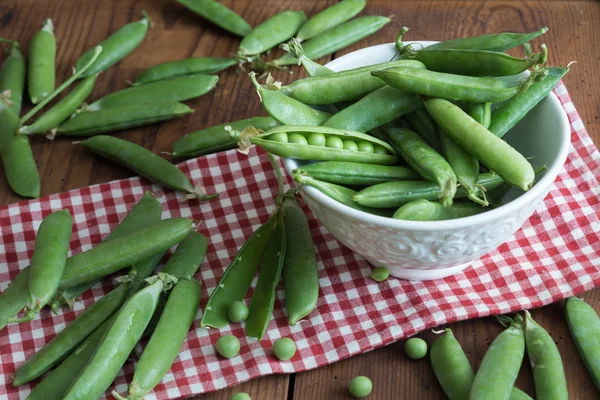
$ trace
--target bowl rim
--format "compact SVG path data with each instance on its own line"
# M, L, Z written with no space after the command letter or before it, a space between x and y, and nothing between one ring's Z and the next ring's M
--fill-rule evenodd
M497 208L476 215L444 221L408 221L379 216L360 211L345 205L327 196L315 188L307 185L302 186L300 190L305 192L308 196L330 208L334 208L346 217L363 222L383 226L387 228L416 231L421 230L437 231L451 229L457 229L497 219L505 215L516 213L543 193L554 182L565 162L569 152L571 131L568 117L558 98L553 91L548 97L559 110L561 140L558 155L541 179L535 183L532 188L515 199ZM368 47L349 53L330 62L326 66L335 70L338 65L344 63L346 58L357 57L363 52L370 52L380 47L387 47L394 46L394 43L386 43ZM291 164L296 160L281 158L288 174L292 175L292 170L297 167ZM426 46L438 41L414 41L409 43L417 43Z

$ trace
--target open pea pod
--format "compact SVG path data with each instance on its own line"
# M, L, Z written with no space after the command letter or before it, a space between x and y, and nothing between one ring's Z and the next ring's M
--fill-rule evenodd
M271 153L281 157L305 160L332 161L346 161L385 165L392 165L398 163L399 159L394 150L389 144L372 136L363 133L319 126L280 126L260 134L248 133L246 138L241 137L243 150L245 145L254 144Z

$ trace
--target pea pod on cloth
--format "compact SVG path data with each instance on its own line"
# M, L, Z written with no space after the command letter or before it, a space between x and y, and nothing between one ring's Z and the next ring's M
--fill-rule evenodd
M185 192L188 198L195 198L201 200L209 200L218 197L218 194L207 195L202 187L194 186L186 175L177 167L161 157L146 149L138 145L128 141L110 136L98 135L79 143L92 152L135 171L138 175L142 176L159 185L170 189Z
M0 43L9 43L11 48L0 70L0 93L7 97L9 101L8 108L17 116L20 114L26 77L26 64L24 56L18 42L4 39L0 39Z
M28 266L19 272L9 285L0 295L0 331L7 325L9 320L18 314L28 303L30 299L29 290L29 282L30 266Z
M310 18L301 27L296 36L299 41L303 41L312 38L330 30L335 27L351 19L363 10L366 4L366 0L343 0L321 11Z
M460 49L483 50L502 52L521 45L532 40L548 31L548 28L544 27L537 31L529 33L515 33L507 32L496 34L489 34L485 35L462 38L453 39L433 44L427 47L428 50L439 49Z
M219 78L215 75L199 74L187 75L149 83L139 86L134 86L118 91L112 93L94 102L85 108L85 111L92 111L135 104L153 103L162 102L179 102L188 100L202 96L215 88Z
M162 269L162 272L181 280L188 279L192 279L206 255L208 244L207 238L203 235L193 230L177 247L173 254Z
M240 151L244 152L249 148L250 144L254 144L273 154L283 157L304 160L331 161L349 161L375 164L390 165L395 164L399 161L394 150L389 144L372 136L363 133L325 127L305 126L283 126L273 128L264 133L254 132L249 132L246 137L240 137Z
M304 165L294 170L293 174L305 174L319 180L340 185L363 186L368 186L380 183L401 180L412 180L419 179L420 175L410 168L401 166L385 166L351 162L335 161L325 161Z
M236 148L238 144L238 136L241 131L248 127L254 127L259 130L266 131L280 124L271 117L255 117L214 126L198 131L190 133L180 138L173 144L172 151L172 156L180 158L189 158Z
M198 57L160 63L148 68L138 75L133 86L138 86L162 80L183 76L197 74L214 74L239 63L235 58Z
M425 103L426 108L439 125L463 148L484 164L503 178L506 182L527 191L533 184L535 177L535 172L532 166L526 158L508 144L493 134L458 107L447 100L439 99L427 99Z
M422 221L435 221L455 219L475 215L483 212L487 209L479 205L473 204L469 202L456 202L449 206L445 206L438 202L432 202L428 200L423 199L413 201L402 206L394 213L393 218L401 220Z
M70 257L67 262L60 287L64 289L101 278L150 257L155 254L165 251L183 240L193 229L193 224L191 220L184 218L170 218L154 223L148 227L101 244L89 250Z
M113 381L139 340L155 310L156 306L164 285L162 279L157 279L155 282L143 289L127 300L114 317L96 350L65 394L64 400L87 399L95 399L100 397Z
M228 313L229 306L234 302L243 300L259 267L262 256L279 220L278 212L270 217L267 222L257 229L238 251L231 263L224 273L209 299L204 311L201 322L202 327L207 327L221 328L229 324Z
M163 121L183 116L192 113L194 111L184 104L176 102L169 102L165 103L157 102L158 103L125 105L88 112L83 111L58 126L56 133L57 135L78 136L90 136L103 133L108 133Z
M175 0L180 4L184 6L220 27L235 35L243 37L251 32L252 28L243 18L233 11L215 0Z
M79 77L84 78L104 71L131 53L143 40L151 22L148 16L144 12L144 16L141 20L124 25L110 36L99 44L102 47L103 51L89 68ZM90 49L79 58L75 66L76 70L80 70L93 56L94 49Z
M288 40L295 35L306 20L305 12L288 10L277 14L264 21L242 39L238 51L238 57L256 56Z
M566 317L570 332L580 355L598 391L600 391L600 319L594 309L584 301L576 297L569 297L566 302Z

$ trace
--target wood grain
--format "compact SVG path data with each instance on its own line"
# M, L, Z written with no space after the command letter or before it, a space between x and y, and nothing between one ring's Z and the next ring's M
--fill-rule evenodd
M588 131L596 144L600 144L600 73L597 67L600 63L599 37L600 3L594 0L542 1L370 0L362 15L394 15L393 21L377 34L320 61L324 62L362 47L393 41L401 26L409 26L408 40L438 40L503 31L532 31L547 25L551 30L536 44L546 43L550 50L550 65L564 66L573 60L578 61L564 80ZM26 51L28 41L46 17L52 18L56 26L58 71L57 82L61 82L71 74L71 67L81 54L127 22L140 18L142 8L153 18L153 26L146 39L136 51L100 76L90 101L123 87L146 67L169 60L195 56L227 56L235 53L240 40L169 0L3 0L0 4L0 36L19 40ZM359 374L370 376L374 384L372 399L440 399L443 394L427 361L410 361L403 354L403 341L385 348L348 359L326 367L292 376L263 377L222 391L195 397L204 400L223 400L240 391L249 393L253 400L293 399L319 400L348 399L347 386L352 377ZM220 123L265 114L245 73L232 70L220 74L218 89L201 98L187 103L196 110L193 115L160 124L121 132L118 137L130 140L156 152L169 151L173 142L184 134ZM51 142L44 138L33 138L32 145L42 179L42 196L131 176L131 172L91 155L62 137ZM560 349L566 368L571 399L592 399L598 396L572 342L565 323L563 305L558 303L533 311L534 318L552 334ZM265 3L248 0L222 0L225 4L241 14L253 25L284 9L304 10L310 16L336 0L272 0ZM502 330L492 317L450 325L474 366L478 366L490 342ZM516 385L532 395L534 390L530 368L525 362ZM0 205L22 200L8 189L4 176L0 172ZM295 66L292 75L276 72L276 78L286 83L306 74ZM600 311L600 290L596 289L585 294L587 301ZM427 332L419 335L431 343L435 335ZM271 57L282 54L277 49Z

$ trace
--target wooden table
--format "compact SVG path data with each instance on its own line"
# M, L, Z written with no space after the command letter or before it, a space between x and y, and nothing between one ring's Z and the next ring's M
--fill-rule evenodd
M438 40L503 31L532 31L547 25L551 30L542 39L550 48L549 65L564 66L574 59L578 62L564 80L586 127L596 144L600 144L600 73L598 67L600 60L599 38L600 3L596 1L518 1L370 0L363 14L394 15L393 21L377 34L335 54L332 58L366 46L393 41L399 29L405 25L411 28L406 39ZM55 23L58 42L58 83L71 74L71 67L80 54L100 41L123 24L138 18L143 8L152 16L154 25L143 44L132 54L100 77L93 96L98 97L125 86L125 80L131 80L144 68L164 61L192 56L228 56L236 51L239 40L168 0L3 0L0 4L0 36L18 40L25 46L45 17L51 17ZM348 399L347 386L350 378L359 374L371 377L375 387L370 399L440 399L443 394L427 361L410 361L403 354L403 342L302 374L264 377L215 393L198 396L202 400L227 399L239 390L249 393L254 400L305 399L318 400ZM219 123L262 114L262 110L248 77L232 70L221 74L217 90L189 103L196 111L192 116L121 133L120 137L136 142L157 153L169 151L174 140L186 133ZM32 144L42 179L42 196L130 176L131 172L89 154L67 140L50 141L37 137ZM553 304L533 312L533 317L550 332L559 346L567 373L571 399L593 399L599 397L580 359L566 327L562 304ZM222 0L254 25L283 9L302 9L309 15L336 2L332 0L273 0L266 2L248 0ZM466 351L472 364L478 366L490 342L501 330L500 325L488 318L457 323L450 326ZM530 367L525 362L516 385L530 394L535 393ZM0 173L0 205L22 200L8 189L4 176ZM600 311L600 288L585 294L587 301ZM305 74L295 67L293 76L277 73L277 78L286 82ZM431 342L433 334L424 332L421 336Z

